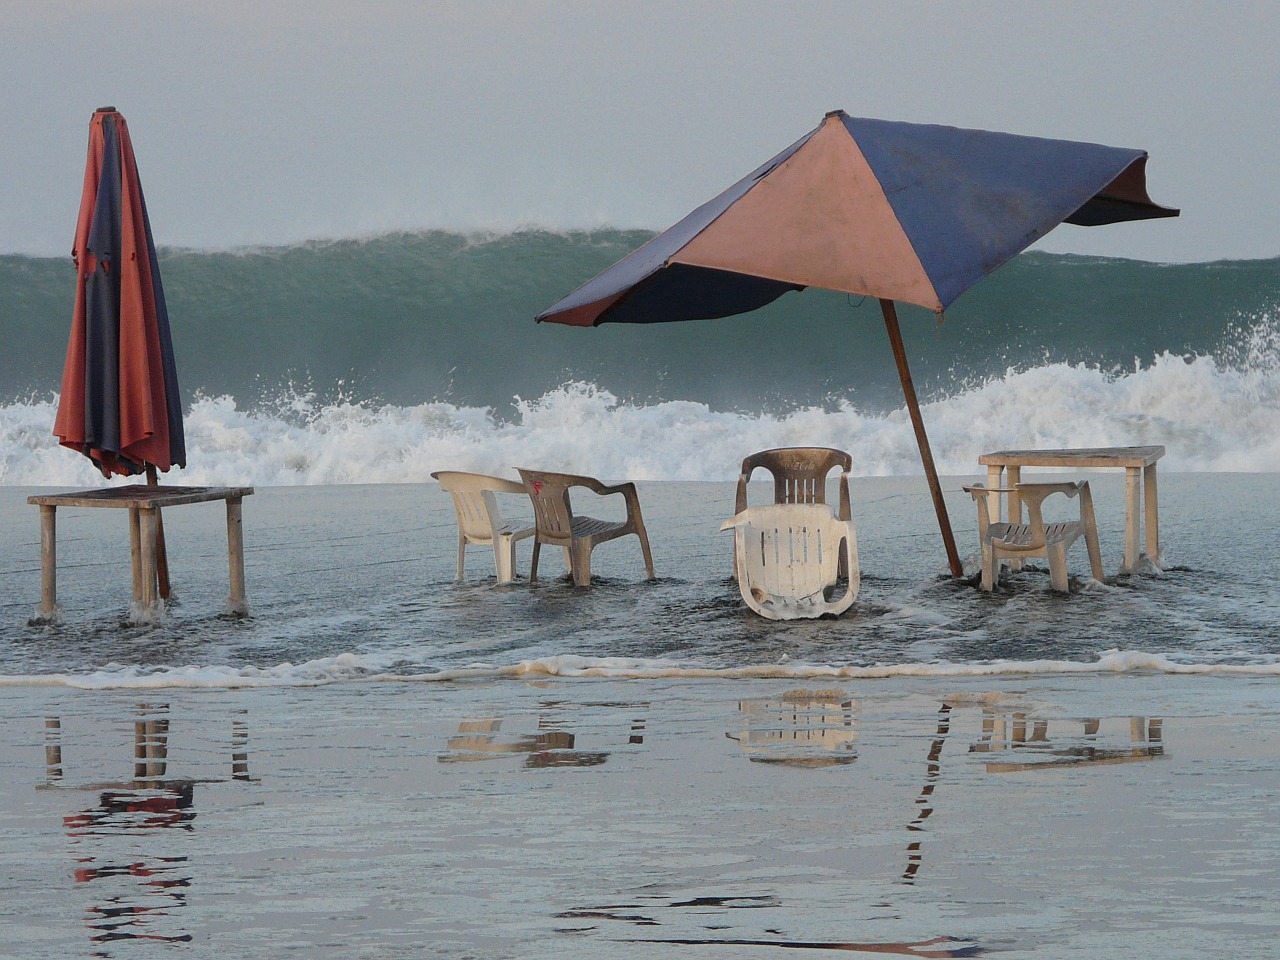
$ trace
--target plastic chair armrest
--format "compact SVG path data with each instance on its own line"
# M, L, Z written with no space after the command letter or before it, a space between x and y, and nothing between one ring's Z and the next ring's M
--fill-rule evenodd
M1016 491L1028 505L1032 502L1041 502L1046 498L1057 493L1061 493L1071 498L1078 496L1082 488L1087 488L1087 481L1075 481L1071 482L1049 483L1020 483L1016 485Z
M521 482L508 480L501 478L493 478L493 482L489 485L489 489L494 493L527 495L527 490Z

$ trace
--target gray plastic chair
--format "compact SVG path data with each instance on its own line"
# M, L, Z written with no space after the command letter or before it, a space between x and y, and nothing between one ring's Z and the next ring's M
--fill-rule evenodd
M543 544L565 547L575 586L588 586L590 582L591 551L599 544L633 533L640 541L648 578L654 579L654 568L635 484L629 482L608 487L593 477L524 469L518 469L533 504L536 530L530 578L531 582L536 581L540 549ZM580 486L602 496L621 494L626 502L627 518L621 522L606 521L574 514L569 500L569 489Z

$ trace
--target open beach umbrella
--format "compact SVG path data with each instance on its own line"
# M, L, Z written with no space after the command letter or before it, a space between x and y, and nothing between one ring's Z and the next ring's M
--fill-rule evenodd
M608 322L645 323L725 317L761 308L787 292L813 286L879 298L953 575L962 571L902 343L894 301L919 304L940 314L968 288L1063 221L1086 226L1178 215L1179 211L1153 204L1145 187L1146 151L944 126L855 118L834 110L812 132L539 315L536 320L586 327Z
M87 455L105 476L140 474L149 467L163 471L186 463L181 404L167 313L154 244L125 118L111 106L96 110L90 122L88 154L80 209L72 253L78 279L71 329L54 432L62 444Z

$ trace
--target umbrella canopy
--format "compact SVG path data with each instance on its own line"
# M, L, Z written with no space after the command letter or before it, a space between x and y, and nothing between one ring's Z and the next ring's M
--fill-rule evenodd
M651 322L722 317L755 310L789 291L811 286L912 303L940 312L977 281L1063 222L1091 225L1178 215L1178 211L1153 204L1145 189L1146 151L977 130L850 117L836 110L809 134L539 315L538 320L585 326L609 322Z
M1064 221L1088 226L1178 215L1179 211L1152 203L1145 188L1146 151L959 128L858 118L834 110L815 130L539 315L537 320L587 327L609 322L641 323L726 317L760 308L789 291L814 286L880 299L953 573L962 572L903 350L894 303L899 300L941 312L969 287Z
M149 221L126 122L113 106L97 110L90 121L89 145L81 204L72 253L78 277L72 325L54 431L62 444L86 454L105 476L139 474L149 465L166 472L174 465L185 466L185 445L180 398L166 306Z

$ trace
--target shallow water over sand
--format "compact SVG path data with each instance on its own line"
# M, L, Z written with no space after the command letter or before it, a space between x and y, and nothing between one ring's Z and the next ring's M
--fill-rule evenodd
M436 486L264 488L244 502L250 620L221 619L227 587L221 506L178 507L165 515L178 600L161 626L127 626L128 528L117 511L59 511L61 626L27 626L39 589L37 514L21 490L0 487L0 654L0 842L3 957L814 957L840 955L1180 958L1274 954L1280 832L1270 808L1279 787L1280 632L1273 475L1162 475L1161 514L1168 570L1054 596L1043 570L1018 573L992 598L948 577L921 480L858 480L853 487L864 583L855 609L837 621L769 624L746 611L729 576L729 536L716 532L733 499L730 484L642 484L641 493L660 580L645 584L638 547L624 539L597 550L595 586L582 592L555 578L497 588L485 550L472 549L468 580L456 584L453 510ZM1118 476L1092 476L1108 573L1120 563L1124 493ZM962 554L975 550L972 508L956 477L945 480ZM1070 557L1073 574L1087 569L1082 548Z
M797 686L778 680L508 681L223 691L95 692L10 687L0 692L4 744L0 796L4 847L5 957L139 956L822 957L830 950L922 956L1263 957L1273 946L1280 832L1268 802L1280 788L1275 722L1280 703L1270 679L1131 676L917 679Z
M658 669L847 668L1012 661L1033 670L1053 669L1043 663L1095 664L1106 650L1139 651L1200 668L1272 668L1280 661L1280 557L1273 547L1277 476L1165 474L1161 486L1162 540L1168 569L1161 575L1121 577L1105 587L1078 580L1069 599L1053 594L1043 569L1008 577L995 597L945 575L945 561L921 478L858 478L852 487L863 583L856 607L838 620L770 624L747 611L730 576L731 537L717 528L732 511L731 483L647 483L640 488L659 581L647 584L634 537L605 544L594 552L594 587L577 591L560 579L562 557L546 550L540 582L494 586L492 556L479 546L468 551L468 580L454 581L456 526L449 500L434 484L261 489L245 501L246 574L252 619L221 619L228 590L222 505L190 505L165 512L176 603L162 626L128 627L128 535L123 510L59 510L59 591L64 623L56 628L26 626L39 597L38 522L22 488L0 488L0 531L9 545L0 568L0 671L12 679L67 677L90 686L299 682L431 674L482 664L500 671L537 659L554 672L564 666L556 657L630 658L641 676ZM1121 561L1124 515L1123 478L1114 472L1091 475L1107 573L1116 573ZM977 551L974 509L958 478L946 478L945 487L962 555ZM1070 557L1073 575L1088 571L1082 545ZM520 544L519 570L527 576L530 546ZM510 514L528 514L528 500L512 498ZM1148 657L1128 666L1152 668Z

